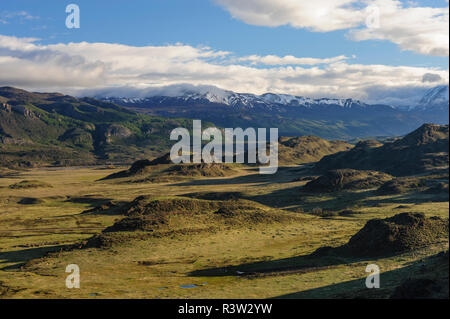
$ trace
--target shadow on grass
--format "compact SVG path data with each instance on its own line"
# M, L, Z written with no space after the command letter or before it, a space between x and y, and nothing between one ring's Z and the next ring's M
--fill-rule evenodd
M109 198L102 198L86 196L84 197L75 197L69 198L66 202L78 203L85 204L89 204L90 209L83 211L78 215L105 215L109 216L120 215L122 206L128 203L124 201L113 201Z
M288 207L287 210L294 210L299 207L306 211L311 210L318 207L326 211L337 211L345 209L352 209L356 207L375 207L380 205L401 204L419 204L429 202L441 202L443 197L439 194L436 195L412 193L400 195L394 195L388 198L380 198L375 189L356 192L354 191L344 191L325 193L317 193L303 192L302 185L288 188L278 189L266 194L256 195L251 196L237 192L214 192L194 193L182 195L188 197L193 197L201 199L216 200L221 200L228 199L228 197L246 199L274 208L281 208ZM210 180L196 182L207 184ZM243 176L242 180L252 176ZM238 181L232 180L233 183Z
M246 197L246 199L252 200L268 206L278 205L277 207L300 205L303 209L308 210L319 207L325 210L336 211L357 207L374 207L378 205L401 204L419 204L431 202L440 202L449 200L444 198L440 194L434 195L427 194L413 193L398 195L388 198L380 198L375 189L356 192L352 191L344 191L329 193L311 193L303 192L301 186L292 188L277 190L268 194ZM331 199L321 200L324 196L331 197Z
M345 264L351 264L374 259L372 258L359 258L343 257L336 254L318 254L317 251L309 255L299 256L275 260L264 261L249 263L244 263L239 265L207 269L197 270L190 273L191 276L206 277L237 276L261 277L274 275L287 274L293 274L313 272Z
M66 200L66 202L69 202L77 204L88 204L92 207L99 206L103 204L105 204L111 201L113 199L109 198L107 198L88 196L85 196L81 197L71 197Z
M398 286L407 279L414 278L427 278L433 280L443 285L444 289L436 292L437 294L433 296L419 295L427 292L420 289L424 287L416 287L417 291L410 291L411 296L417 294L415 298L448 298L448 289L446 290L444 286L448 286L448 257L437 254L411 263L404 267L397 269L380 273L380 289L368 289L366 286L366 277L363 278L326 286L288 294L275 297L275 299L371 299L384 299L389 298Z
M20 172L13 171L13 172L0 173L0 178L20 178L21 176Z
M372 199L365 201L366 206L371 206L375 205L379 203L392 204L415 204L415 205L424 203L429 202L443 202L448 201L448 195L442 194L424 194L420 192L413 192L405 194L390 195L393 197L381 199ZM375 196L381 196L376 194Z
M303 192L301 186L277 190L271 193L267 194L252 196L248 197L247 199L255 201L268 206L276 205L277 207L281 207L297 205L301 205L302 208L307 210L319 207L325 210L330 210L334 211L344 209L358 205L362 205L365 199L373 196L373 191L353 192L346 191L333 193L309 193ZM323 196L332 197L332 199L322 200Z
M257 186L273 184L278 183L287 183L292 182L293 177L303 176L305 174L293 175L294 174L298 174L300 171L305 172L306 170L300 167L279 167L277 173L272 175L259 174L259 168L253 168L248 170L257 172L254 174L228 178L224 178L204 179L188 181L188 182L172 184L171 186L181 186L218 185L251 184L259 184L255 186Z
M242 199L246 199L274 208L280 208L298 206L306 210L318 207L325 209L334 210L332 211L343 209L357 205L361 205L366 198L372 196L373 192L371 191L355 193L356 192L345 192L321 194L306 193L302 192L302 186L296 186L294 187L279 189L266 194L256 195L251 196L238 192L209 192L184 194L183 196L209 200ZM333 197L327 200L320 200L325 196Z
M31 260L43 257L50 252L55 252L60 251L69 246L66 245L57 245L53 246L35 248L31 248L13 251L4 252L0 252L0 268L2 264L6 264L13 263L14 265L7 266L0 269L5 271L8 270L14 270L18 269L22 266L27 262Z

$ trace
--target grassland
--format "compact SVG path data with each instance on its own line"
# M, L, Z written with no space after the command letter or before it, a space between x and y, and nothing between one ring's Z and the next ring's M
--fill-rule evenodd
M106 176L119 172L122 168L89 167L67 168L40 168L19 171L5 170L0 172L0 297L7 298L294 298L345 298L358 296L386 298L402 280L419 272L432 256L448 248L448 240L424 248L394 256L373 258L322 258L311 256L314 251L325 246L338 246L345 243L371 219L389 217L402 212L421 212L428 216L448 217L448 194L430 194L423 192L409 192L393 195L380 195L373 189L344 191L322 194L301 193L301 189L308 181L308 166L282 167L275 176L260 176L255 168L238 167L230 176L211 178L199 177L177 181L147 181L129 182L125 179L103 180ZM148 195L157 198L221 196L214 193L234 194L243 200L252 202L266 213L286 217L275 222L249 223L245 225L224 224L217 227L204 227L192 232L153 233L138 231L123 234L123 239L110 247L96 248L67 248L82 243L125 217L122 211L107 208L111 203L117 206L133 201L137 196ZM381 271L381 289L369 290L365 288L366 266L373 263L379 264ZM69 289L65 287L66 267L69 263L79 265L81 272L81 289ZM53 187L9 187L22 181L36 181ZM198 226L199 219L185 219L186 226ZM356 213L345 216L337 214L344 209ZM106 209L86 211L106 204ZM37 199L28 202L22 199Z

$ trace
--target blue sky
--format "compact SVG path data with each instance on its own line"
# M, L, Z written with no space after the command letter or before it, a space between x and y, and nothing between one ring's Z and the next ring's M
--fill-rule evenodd
M422 66L436 66L448 69L448 57L440 57L426 56L409 51L404 51L388 41L372 40L357 42L347 39L345 30L318 33L286 26L278 27L268 27L252 26L233 18L217 4L209 0L137 0L129 1L80 0L73 2L80 6L82 26L79 30L68 30L65 26L66 13L65 8L69 1L42 0L38 1L26 0L15 0L1 3L1 11L6 13L25 11L36 19L28 19L18 16L8 24L0 25L1 34L8 35L40 38L42 43L75 42L85 41L119 43L138 46L180 43L196 46L205 45L221 50L232 51L239 55L266 54L305 56L322 58L341 55L356 56L355 63ZM447 5L445 1L434 0L430 1L418 1L418 3L441 7Z
M320 30L316 20L303 27L300 13L289 18L282 11L284 2L290 6L293 0L283 0L274 5L268 4L267 0L251 0L255 5L255 12L261 16L253 16L253 7L248 8L236 1L230 0L116 0L112 1L94 0L73 0L81 9L81 29L67 29L65 25L66 14L65 7L71 1L41 0L17 0L13 1L2 1L0 5L0 35L17 38L39 38L32 43L41 46L82 42L95 43L101 42L126 45L132 47L161 47L179 44L195 48L209 47L215 52L226 51L236 58L255 55L261 57L269 55L280 57L288 55L301 58L317 58L324 59L345 55L347 65L374 65L430 68L431 72L438 70L448 74L448 49L439 47L430 54L417 47L416 43L427 37L404 39L401 20L398 26L388 27L381 36L389 39L380 40L375 36L361 33L360 37L369 39L357 40L351 36L351 32L361 30L362 24L351 27L336 27L327 23L336 17L324 15L322 24L326 25L327 31ZM389 1L405 8L412 7L424 8L417 15L417 21L405 21L404 24L412 23L411 29L419 28L422 12L426 15L426 8L448 8L448 3L444 0L424 0L399 4L394 0L375 0L381 3ZM268 23L264 20L265 10L281 12L279 16L274 15ZM260 69L281 67L260 63L254 63L253 68ZM224 86L225 82L216 83L208 79L205 84ZM332 6L329 0L316 0L326 5ZM315 65L302 65L306 69L316 67ZM441 78L448 81L448 76L441 74ZM399 39L395 38L394 32L399 33ZM284 63L283 67L296 66ZM174 84L178 81L170 81L165 84ZM277 90L281 90L287 86L281 85ZM386 18L386 22L391 22L393 18ZM238 65L248 65L248 62L242 62ZM272 83L268 89L277 87ZM300 6L297 10L307 10ZM196 80L193 84L201 83ZM158 82L152 79L152 83Z

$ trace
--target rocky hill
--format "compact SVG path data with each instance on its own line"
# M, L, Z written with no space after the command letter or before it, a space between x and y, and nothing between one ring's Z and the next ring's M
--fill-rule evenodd
M113 104L89 98L77 98L56 93L33 93L10 87L1 87L0 92L0 160L2 166L72 165L81 165L101 163L130 163L140 158L151 157L168 149L170 141L169 136L171 130L176 127L190 127L192 121L175 119L166 119L139 114Z
M339 152L350 150L354 146L343 141L330 141L314 136L303 136L301 137L281 137L279 141L279 164L299 164L317 162L325 156Z
M435 170L444 169L448 169L449 133L449 126L445 125L425 124L418 129L400 139L382 145L376 142L360 142L351 150L327 156L317 163L315 168L319 171L326 171L334 169L341 169L345 168L382 171L397 176L404 176L422 173Z

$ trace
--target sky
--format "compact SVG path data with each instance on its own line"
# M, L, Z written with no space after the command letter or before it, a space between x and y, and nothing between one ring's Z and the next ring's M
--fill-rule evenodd
M353 98L372 103L384 103L394 105L407 105L416 102L427 88L448 84L449 20L448 0L399 1L395 0L181 0L75 0L71 1L53 0L0 0L0 86L8 85L36 91L54 91L77 95L95 95L99 92L126 95L161 93L164 88L173 95L186 88L213 86L238 92L261 94L268 92L292 94L316 98L325 97ZM72 3L80 8L80 28L68 28L66 6Z

